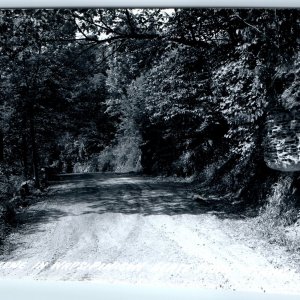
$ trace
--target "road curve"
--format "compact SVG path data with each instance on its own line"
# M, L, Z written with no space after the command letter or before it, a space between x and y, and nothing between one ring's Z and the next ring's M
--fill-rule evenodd
M22 278L72 280L86 280L113 283L154 284L166 286L170 285L233 290L291 293L300 293L300 275L292 268L288 266L284 251L279 248L268 249L247 232L247 222L252 221L239 218L221 218L213 211L204 210L191 196L189 184L170 180L162 180L134 175L97 174L63 176L60 181L50 187L45 199L32 205L19 215L20 221L18 228L9 235L7 242L11 251L1 257L0 268L0 276L7 278Z

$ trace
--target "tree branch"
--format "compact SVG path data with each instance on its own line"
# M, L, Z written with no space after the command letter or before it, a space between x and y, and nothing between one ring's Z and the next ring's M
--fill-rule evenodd
M262 35L268 40L272 42L273 45L277 48L278 48L278 45L271 40L266 34L253 25L249 23L242 18L238 15L237 16L236 14L231 17L235 17L242 21L242 22L256 31Z

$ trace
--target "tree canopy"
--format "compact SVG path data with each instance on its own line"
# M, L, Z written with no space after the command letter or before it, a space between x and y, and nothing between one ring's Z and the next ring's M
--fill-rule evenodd
M299 107L298 77L299 47L299 10L295 9L62 9L0 10L1 115L2 127L1 161L15 167L15 172L27 178L34 176L38 185L41 166L55 166L59 172L86 171L140 171L145 173L187 176L194 175L210 184L214 182L215 188L223 192L243 190L245 195L254 187L267 192L259 183L275 176L272 170L267 168L264 159L265 124L267 117L277 109L290 110Z

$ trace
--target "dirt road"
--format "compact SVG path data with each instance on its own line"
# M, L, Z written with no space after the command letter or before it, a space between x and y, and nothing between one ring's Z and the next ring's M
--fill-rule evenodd
M257 240L254 234L247 232L247 225L251 220L240 218L222 218L213 211L204 210L191 196L191 191L188 184L132 175L87 174L64 176L61 181L50 187L46 199L34 204L20 214L20 224L8 238L7 242L11 251L1 258L0 267L0 276L7 278L23 278L73 280L87 280L113 283L154 284L166 286L170 285L232 290L300 293L300 275L287 263L288 257L282 248L269 247L262 241Z

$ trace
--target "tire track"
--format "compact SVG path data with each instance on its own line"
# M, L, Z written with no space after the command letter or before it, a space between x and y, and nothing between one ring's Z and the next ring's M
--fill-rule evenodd
M222 219L205 212L189 196L188 185L169 181L165 182L146 177L130 175L116 175L90 174L88 178L73 175L52 187L45 202L33 204L27 211L28 219L10 238L17 248L10 255L2 257L2 261L27 260L31 265L43 260L50 263L40 270L18 270L0 269L0 275L8 277L32 277L38 279L81 280L98 280L110 282L143 283L183 286L191 286L220 289L278 292L300 292L300 275L292 270L272 265L266 254L240 237L241 230L237 229L248 220ZM109 265L114 264L144 264L145 267L132 270L116 270L112 269L88 270L77 266L72 269L53 269L56 264L65 262L91 263L98 262ZM188 267L185 271L175 270L163 270L158 268L154 271L151 266L174 264ZM284 257L280 257L276 260L284 261Z

